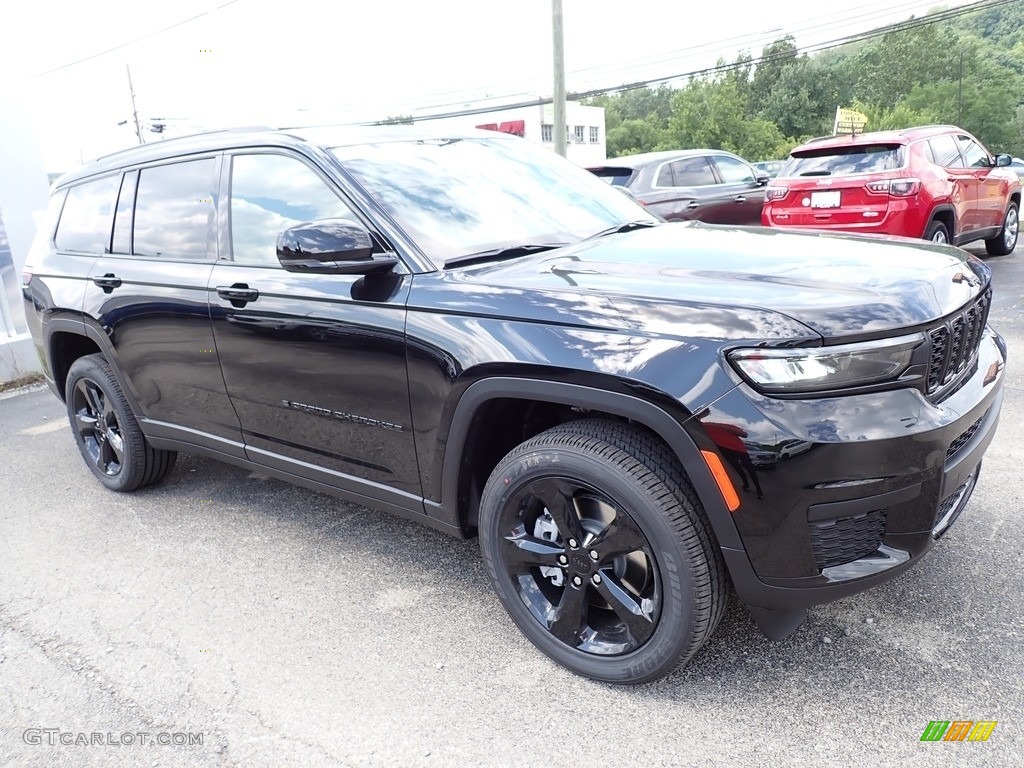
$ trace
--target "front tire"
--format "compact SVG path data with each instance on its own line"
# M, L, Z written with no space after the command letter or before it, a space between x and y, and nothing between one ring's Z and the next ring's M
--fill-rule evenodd
M525 635L546 655L579 675L613 683L636 684L654 680L683 665L699 650L720 622L726 601L726 578L721 554L714 541L703 509L672 452L647 432L620 423L596 419L568 423L549 430L523 443L499 462L484 488L480 510L480 544L490 580L506 610Z
M1005 214L1003 228L997 237L985 241L986 250L989 255L1002 256L1011 254L1016 247L1019 230L1019 214L1018 207L1015 203L1011 202Z
M157 450L151 447L143 434L109 365L101 355L96 354L80 358L71 365L65 388L65 400L72 431L83 458L95 477L108 489L126 492L157 482L170 472L176 460L176 452Z

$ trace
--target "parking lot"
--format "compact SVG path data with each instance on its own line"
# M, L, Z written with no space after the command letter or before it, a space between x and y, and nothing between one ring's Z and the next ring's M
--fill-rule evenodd
M996 275L992 322L1006 337L1010 351L1002 419L971 505L931 555L906 575L868 593L815 609L797 633L784 642L767 641L735 599L712 640L687 668L653 685L625 689L580 679L539 654L506 617L486 581L476 541L460 542L424 527L202 458L183 455L165 483L129 496L108 492L92 479L71 440L62 405L42 386L0 397L0 432L9 442L0 471L4 491L0 517L0 765L307 766L360 765L947 766L1024 766L1024 591L1021 463L1024 459L1024 380L1018 350L1024 349L1024 246L1012 256L986 259ZM919 738L930 720L996 720L989 741L922 743Z

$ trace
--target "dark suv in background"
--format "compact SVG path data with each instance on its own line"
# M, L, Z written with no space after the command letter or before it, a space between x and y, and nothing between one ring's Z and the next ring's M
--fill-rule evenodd
M770 177L768 172L756 169L740 157L724 151L694 149L639 154L610 160L603 166L589 168L591 172L615 186L627 189L636 200L666 221L692 220L718 224L747 225L760 225L765 189Z
M424 523L454 536L478 536L489 579L510 617L539 649L577 673L620 684L650 681L688 661L713 633L725 609L729 581L767 635L780 639L796 628L809 606L862 590L904 571L929 550L960 514L970 497L1001 409L1005 347L986 321L992 297L989 269L978 260L952 247L663 222L583 169L518 138L486 132L436 133L395 126L356 134L335 130L221 132L151 144L100 159L57 181L25 271L23 292L31 328L50 386L65 403L73 437L92 476L113 491L133 491L172 473L177 450L202 454Z

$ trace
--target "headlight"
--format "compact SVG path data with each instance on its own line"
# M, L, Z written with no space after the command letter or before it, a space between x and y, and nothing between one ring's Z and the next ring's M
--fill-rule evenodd
M827 347L779 349L750 348L733 350L726 356L743 377L760 390L769 393L817 392L880 383L896 379L906 371L911 362L914 349L925 341L921 333L891 339Z

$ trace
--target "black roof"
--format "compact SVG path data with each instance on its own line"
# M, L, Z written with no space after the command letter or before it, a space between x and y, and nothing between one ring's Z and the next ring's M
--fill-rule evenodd
M450 138L486 137L504 139L513 138L494 131L441 129L414 125L389 125L385 126L330 126L281 129L262 127L231 128L158 141L133 147L100 157L60 177L55 185L61 187L81 179L163 159L248 147L273 147L292 148L315 147L323 149L341 146L392 141L407 141Z

